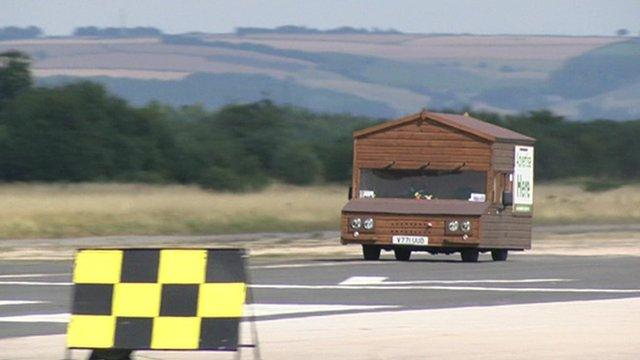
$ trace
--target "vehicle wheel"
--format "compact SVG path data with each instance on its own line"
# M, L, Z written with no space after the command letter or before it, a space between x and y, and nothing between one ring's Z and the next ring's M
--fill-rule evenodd
M492 259L495 261L506 261L508 256L508 250L506 249L495 249L491 251L491 253Z
M395 250L394 248L394 253L396 260L401 261L407 261L410 259L411 255L411 250L402 248L396 248Z
M461 252L461 257L463 262L477 262L479 257L479 253L478 249L463 249Z
M381 247L374 245L362 245L363 254L364 260L379 260L381 251Z

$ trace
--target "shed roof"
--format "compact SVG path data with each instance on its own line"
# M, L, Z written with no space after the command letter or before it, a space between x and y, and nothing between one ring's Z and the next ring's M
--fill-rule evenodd
M422 112L410 115L374 126L360 130L354 132L354 138L358 138L367 135L378 132L420 119L425 120L431 120L439 123L474 135L493 142L497 141L518 142L532 144L535 139L505 128L465 115L450 114L422 111Z

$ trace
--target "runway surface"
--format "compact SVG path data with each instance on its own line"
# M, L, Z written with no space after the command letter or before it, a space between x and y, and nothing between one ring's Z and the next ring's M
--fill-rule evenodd
M418 255L409 262L397 262L386 255L382 261L365 262L356 257L288 262L279 260L252 262L249 268L254 304L247 308L247 315L255 314L258 321L344 314L449 308L484 307L503 305L611 299L640 297L640 258L628 256L550 256L515 254L506 262L492 262L485 254L479 263L461 263L457 257ZM72 265L70 261L2 260L0 264L0 338L65 333L71 294L71 277Z

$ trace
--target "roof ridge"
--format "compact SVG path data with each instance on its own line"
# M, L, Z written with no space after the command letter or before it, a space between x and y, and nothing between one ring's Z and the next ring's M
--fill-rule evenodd
M489 141L494 142L501 140L522 141L522 142L533 143L535 139L506 128L466 115L432 112L423 109L421 112L412 114L363 129L354 131L353 137L357 138L398 126L420 119L424 120L429 119L437 122L443 125L454 128Z

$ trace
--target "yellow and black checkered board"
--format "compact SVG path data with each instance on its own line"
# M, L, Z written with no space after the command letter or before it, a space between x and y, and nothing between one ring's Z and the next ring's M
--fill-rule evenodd
M149 349L176 350L226 350L233 351L237 350L239 325L246 294L246 280L243 249L131 249L121 250L87 249L77 251L73 276L74 290L71 318L68 329L68 347L94 349L109 348L138 350Z

